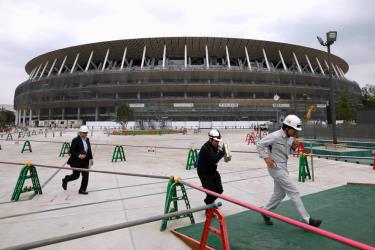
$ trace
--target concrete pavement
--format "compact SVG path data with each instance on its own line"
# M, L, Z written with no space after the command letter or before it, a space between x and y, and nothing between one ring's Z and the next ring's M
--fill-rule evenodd
M91 173L88 187L89 195L78 195L80 179L69 183L67 192L61 188L61 179L71 171L41 168L37 168L43 191L43 195L35 195L31 192L22 194L19 202L9 202L19 174L21 166L0 164L0 249L5 247L100 227L147 217L163 213L167 180ZM177 134L172 135L108 136L98 130L89 136L92 143L125 144L126 162L111 163L114 146L106 145L93 145L94 161L93 169L169 176L172 175L179 176L192 183L201 185L195 170L185 170L188 150L178 149L163 149L158 147L189 147L199 148L207 139L207 131L203 130L195 135L191 130L187 135ZM225 195L259 206L267 202L273 192L273 180L269 176L264 162L254 152L256 147L245 143L246 130L227 130L222 132L224 141L230 144L232 151L247 151L248 153L233 153L232 161L228 163L220 162L219 167L223 183ZM190 249L168 231L160 232L160 221L138 226L43 247L43 249L139 249L172 249ZM354 182L374 183L374 172L370 166L314 158L315 182L297 183L302 195L313 193ZM57 132L53 138L51 131L47 137L40 135L22 139L55 141L62 143L31 142L33 153L21 153L23 142L1 141L0 161L22 162L31 161L36 165L41 164L59 166L64 166L68 156L62 158L58 157L63 141L70 141L76 135L76 131L71 130L64 132L61 138ZM203 206L204 194L197 190L187 189L191 207ZM222 200L223 205L221 209L225 215L241 212L245 209ZM297 158L291 157L288 166L292 177L297 180L298 163ZM189 225L189 218L168 222L168 229ZM204 212L193 214L197 223L204 220ZM148 152L147 147L127 147L126 145L150 146L156 148L156 152ZM178 207L184 209L182 203Z

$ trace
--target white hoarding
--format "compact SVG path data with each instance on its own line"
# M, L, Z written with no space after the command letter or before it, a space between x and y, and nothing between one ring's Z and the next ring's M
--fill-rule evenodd
M134 104L129 104L129 107L134 108L144 108L145 104L141 103L136 103Z
M232 108L236 108L240 105L237 103L219 103L219 107L223 107L226 108L228 107Z
M278 103L274 103L272 106L275 108L289 108L290 106L291 105L287 103L285 104L279 103L281 104Z
M173 106L176 107L194 107L194 104L192 103L174 103Z

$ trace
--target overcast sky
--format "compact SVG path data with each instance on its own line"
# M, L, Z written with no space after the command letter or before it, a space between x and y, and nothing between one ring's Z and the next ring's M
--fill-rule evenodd
M325 38L325 33L330 30L338 30L338 39L332 47L332 52L347 61L350 67L346 77L357 82L362 86L375 83L375 1L371 0L277 0L273 1L261 0L254 1L250 0L184 0L148 0L100 0L0 0L0 104L13 104L14 92L16 87L28 78L24 68L27 62L38 55L61 48L87 43L130 38L176 36L210 36L244 38L266 40L296 44L324 50L315 37L319 35Z

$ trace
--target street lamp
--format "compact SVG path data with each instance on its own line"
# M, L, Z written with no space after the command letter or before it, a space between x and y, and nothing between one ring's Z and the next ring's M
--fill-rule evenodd
M307 115L307 99L308 95L305 93L303 93L303 97L305 106L305 110L304 115L305 122L307 122L307 117L306 119Z
M318 36L317 37L318 40L321 45L327 47L328 57L328 70L330 86L330 101L329 99L330 107L330 113L332 125L332 132L333 144L337 144L336 125L335 105L334 96L334 89L333 85L331 69L330 52L330 46L336 41L337 37L337 31L330 31L326 33L326 35L327 39L325 43L322 38Z

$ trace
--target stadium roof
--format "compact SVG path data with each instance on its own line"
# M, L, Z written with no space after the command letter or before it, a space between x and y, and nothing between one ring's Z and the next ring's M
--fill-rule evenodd
M144 46L146 46L146 57L157 58L162 58L163 54L164 44L166 47L166 58L183 58L185 44L187 47L187 53L189 57L205 57L205 45L207 45L209 56L226 57L226 47L227 45L230 58L245 58L245 47L247 48L250 60L263 59L263 48L266 52L268 60L273 61L280 61L279 49L280 50L286 63L290 63L294 61L293 52L294 52L300 64L308 64L306 56L308 56L312 65L317 67L316 56L322 64L323 60L327 60L328 54L323 51L303 46L277 42L250 39L230 38L208 37L161 37L159 38L145 38L118 40L100 42L69 47L49 52L36 57L29 61L25 67L27 73L29 73L36 67L49 61L50 63L56 59L61 62L66 55L66 65L72 65L78 52L79 54L78 64L85 64L90 55L91 51L94 51L93 60L104 60L107 50L110 49L109 55L109 59L114 60L121 60L124 52L124 48L127 47L126 58L142 58ZM338 56L332 55L331 59L333 63L337 65L346 73L349 68L347 62Z

